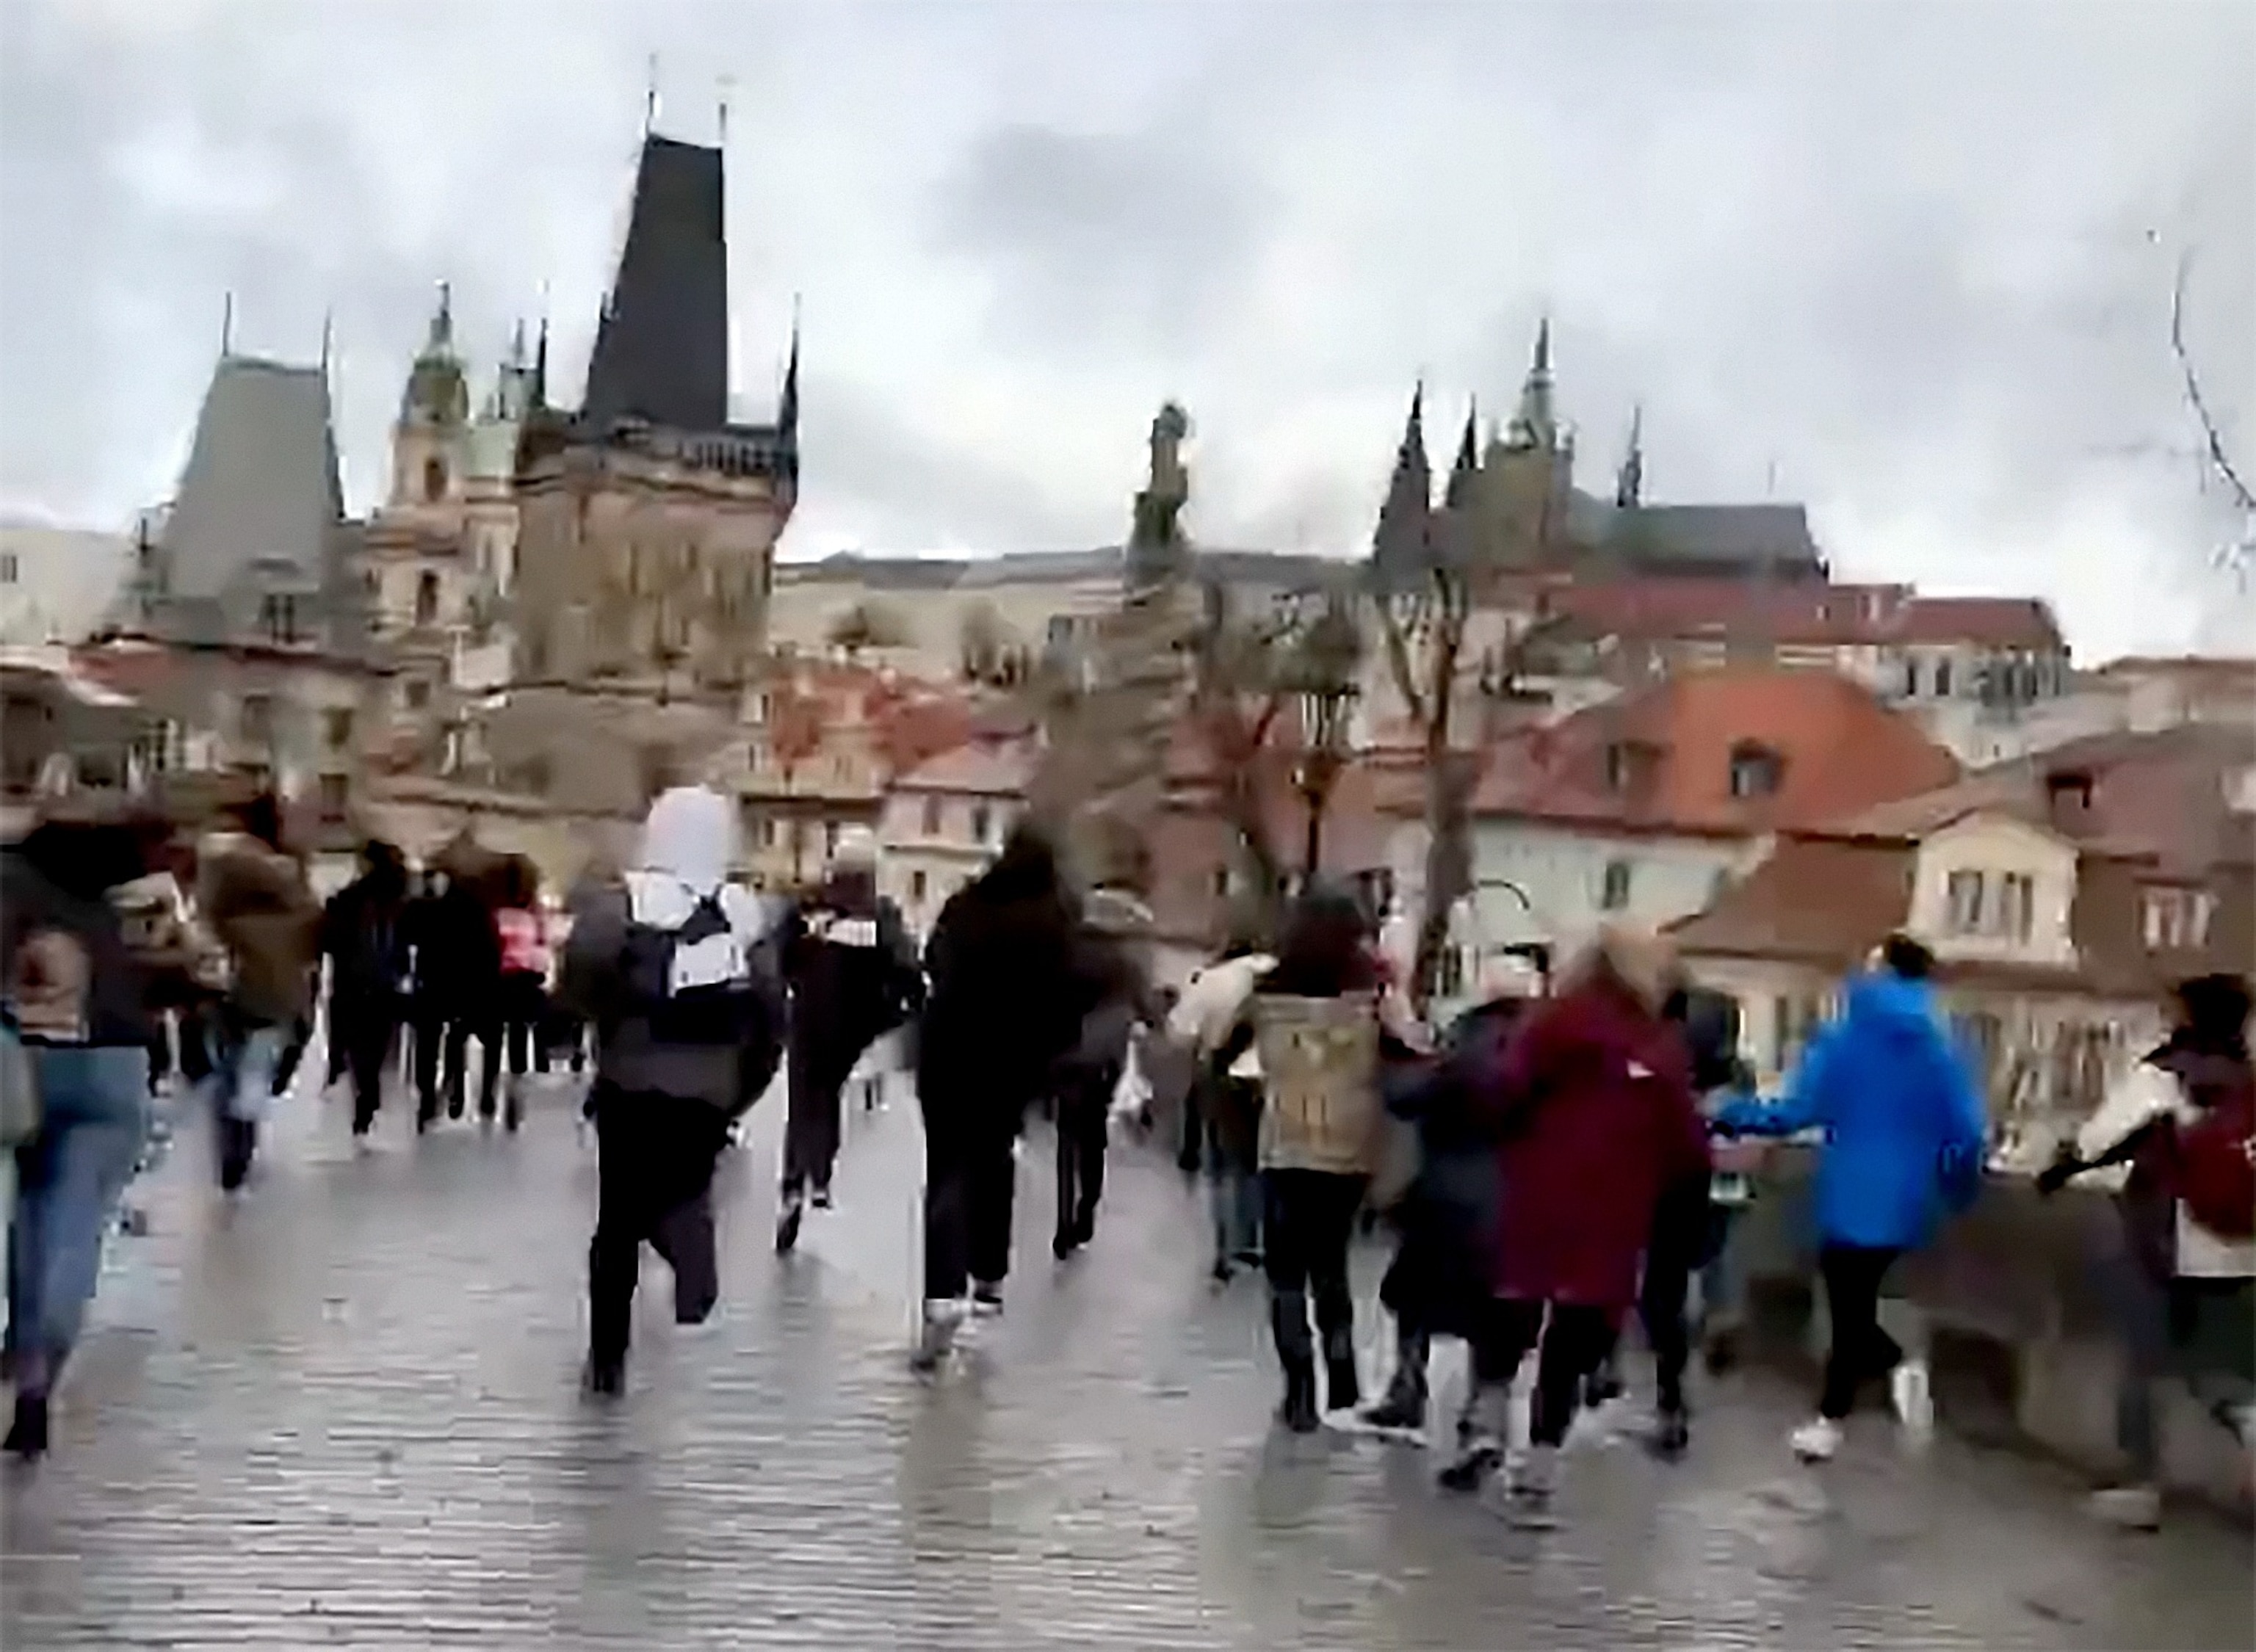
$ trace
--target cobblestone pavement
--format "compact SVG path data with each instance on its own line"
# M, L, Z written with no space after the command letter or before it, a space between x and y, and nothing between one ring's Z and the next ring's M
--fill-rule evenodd
M1030 1142L1009 1311L962 1360L930 1381L908 1372L918 1126L907 1100L851 1121L835 1213L812 1216L800 1255L779 1262L768 1248L780 1097L763 1102L751 1144L723 1164L724 1306L705 1336L683 1338L666 1321L663 1269L650 1263L628 1398L605 1409L577 1393L594 1163L559 1087L515 1139L455 1125L417 1143L397 1105L378 1123L379 1152L351 1154L343 1101L289 1103L252 1196L230 1209L206 1185L204 1142L191 1132L148 1189L151 1234L121 1241L45 1463L5 1482L5 1646L964 1647L2246 1646L2252 1571L2245 1533L2190 1514L2158 1537L2111 1536L2081 1522L2070 1483L2034 1465L1942 1443L1923 1459L1900 1456L1878 1422L1823 1472L1795 1468L1780 1445L1800 1396L1736 1376L1703 1392L1690 1457L1668 1468L1594 1429L1570 1448L1562 1529L1533 1536L1431 1489L1429 1454L1362 1438L1276 1436L1257 1283L1208 1284L1196 1200L1168 1163L1142 1147L1118 1147L1097 1241L1070 1265L1051 1262L1045 1156Z

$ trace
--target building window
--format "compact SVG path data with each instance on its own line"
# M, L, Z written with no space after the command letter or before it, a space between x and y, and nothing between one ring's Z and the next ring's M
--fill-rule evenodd
M426 501L437 503L446 496L448 480L447 467L441 458L434 456L426 460L423 471L423 484Z
M430 699L431 683L426 678L410 678L404 685L405 704L410 711L420 711L427 707Z
M839 822L834 819L826 819L822 826L822 836L824 857L827 861L835 855L840 830Z
M1907 659L1904 664L1902 691L1906 698L1917 699L1920 692L1921 671L1919 660L1914 657Z
M419 626L430 626L437 622L440 601L440 581L436 573L426 571L419 575L414 601L414 623Z
M991 812L988 805L982 803L974 805L971 812L970 830L973 842L983 844L988 841L991 820Z
M921 905L927 899L928 885L927 873L921 868L912 871L910 882L910 892L912 903Z
M1230 894L1231 882L1230 868L1226 866L1216 868L1211 876L1210 884L1213 896L1217 899L1227 899Z
M1998 1016L1985 1010L1955 1014L1951 1018L1957 1042L1981 1091L1986 1095L1996 1074L2003 1040L2003 1027Z
M938 797L928 797L924 799L922 813L923 833L928 839L940 837L942 828L942 802Z
M287 594L268 593L261 598L259 629L270 642L287 643L296 640L295 611L294 597Z
M0 552L0 584L12 585L18 582L19 575L18 554L13 552Z
M1606 911L1619 911L1630 905L1633 865L1625 859L1608 861L1604 868L1600 900L1600 907Z
M241 703L239 725L241 736L245 742L263 744L271 740L273 733L272 703L270 697L264 694L250 694L243 697Z
M1985 876L1980 871L1959 870L1949 873L1946 885L1949 931L1956 935L1978 934L1982 926L1985 902Z
M1781 782L1784 759L1778 751L1758 742L1745 742L1734 746L1730 761L1729 782L1731 795L1737 799L1770 796L1777 793Z
M1608 745L1605 755L1605 781L1609 791L1620 791L1627 787L1630 767L1630 759L1627 748L1620 742Z
M341 821L346 817L349 795L349 780L348 775L326 771L318 777L319 805L321 817L325 821Z
M2033 928L2034 907L2034 879L2028 874L2007 873L2000 879L1999 909L1996 916L1999 932L2008 938L2022 942L2029 940Z
M341 750L349 747L352 740L355 719L354 711L349 707L329 707L323 714L326 741L331 749Z
M1949 657L1943 657L1936 661L1934 670L1934 693L1937 699L1947 699L1952 694L1952 662Z
M2149 950L2197 948L2206 945L2216 900L2208 891L2177 888L2155 888L2145 891L2142 917L2145 942Z

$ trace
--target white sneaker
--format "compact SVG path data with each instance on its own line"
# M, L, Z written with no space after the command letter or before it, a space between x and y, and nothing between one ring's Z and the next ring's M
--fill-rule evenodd
M1558 1522L1552 1506L1557 1485L1560 1452L1557 1446L1532 1445L1509 1466L1504 1480L1503 1514L1510 1522L1524 1529L1544 1530L1555 1529Z
M1796 1456L1806 1462L1823 1462L1830 1459L1836 1455L1842 1441L1843 1431L1837 1422L1821 1417L1801 1425L1789 1436L1789 1443Z
M2103 1489L2093 1494L2086 1501L2086 1511L2095 1519L2124 1530L2154 1531L2161 1524L2161 1501L2158 1490L2151 1486L2129 1486Z
M1907 1358L1900 1362L1890 1374L1891 1403L1909 1441L1921 1445L1932 1438L1935 1419L1929 1369L1925 1361Z
M920 1330L911 1356L913 1367L927 1372L936 1367L955 1345L960 1329L967 1315L964 1303L955 1299L927 1299L925 1304Z

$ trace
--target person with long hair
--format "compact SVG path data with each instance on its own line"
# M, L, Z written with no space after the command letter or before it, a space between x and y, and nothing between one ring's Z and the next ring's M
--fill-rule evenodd
M154 1023L148 1009L148 975L130 949L109 893L144 875L154 834L132 823L49 819L0 855L0 960L4 960L4 1000L10 1037L19 1040L39 1110L35 1129L15 1148L15 1200L9 1213L5 1363L15 1388L15 1408L4 1449L28 1459L47 1449L50 1395L74 1344L99 1276L102 1247L143 1142L146 1119L148 1051Z
M506 1062L501 1111L505 1130L514 1132L522 1125L525 1086L529 1072L547 1072L548 1060L544 1037L547 1010L547 981L552 963L548 928L541 906L539 873L524 856L511 856L497 872L494 919L499 968L495 1012L490 1022L483 1058L481 1116L490 1119L494 1112L494 1090Z
M1293 1432L1310 1432L1319 1425L1317 1360L1321 1352L1327 1376L1323 1397L1333 1411L1351 1411L1361 1400L1347 1268L1349 1244L1376 1159L1382 1116L1379 985L1361 907L1347 892L1319 883L1300 896L1287 920L1277 964L1260 981L1250 1005L1250 1030L1264 1085L1258 1151L1264 1191L1265 1264L1270 1292L1272 1332L1285 1380L1279 1418Z
M1569 974L1565 990L1534 1012L1506 1046L1483 1097L1497 1141L1501 1195L1491 1278L1493 1297L1475 1343L1475 1370L1483 1401L1482 1426L1442 1478L1448 1489L1474 1490L1505 1460L1505 1410L1512 1376L1529 1351L1540 1349L1527 1449L1505 1481L1510 1513L1529 1526L1547 1523L1562 1447L1587 1376L1611 1346L1620 1319L1637 1297L1639 1269L1661 1190L1708 1171L1707 1138L1692 1097L1688 1058L1680 1030L1661 1015L1674 976L1674 955L1651 933L1611 924Z

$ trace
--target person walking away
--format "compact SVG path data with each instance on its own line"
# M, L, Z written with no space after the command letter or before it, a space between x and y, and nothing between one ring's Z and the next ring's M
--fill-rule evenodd
M354 1103L352 1130L356 1143L366 1141L380 1106L384 1079L402 1015L407 960L402 924L407 899L407 875L398 850L388 842L372 839L361 848L361 875L331 897L324 908L320 944L329 970L328 1033L333 1052L341 1051L352 1083Z
M491 1117L493 1088L504 1059L508 1067L501 1110L505 1129L513 1133L522 1125L525 1085L529 1072L547 1072L548 1060L545 1040L547 1009L547 982L552 963L548 927L541 906L538 872L525 856L512 856L499 868L494 922L498 969L496 1023L483 1054L483 1115Z
M675 1323L701 1325L717 1303L718 1280L709 1185L731 1122L763 1093L781 1056L783 1009L781 982L761 976L761 907L751 892L725 881L735 850L736 815L730 800L703 786L670 788L653 802L645 823L639 865L617 889L597 893L577 918L567 943L559 990L596 1029L598 1213L589 1260L590 1346L587 1380L592 1393L608 1396L622 1393L641 1247L648 1242L673 1269Z
M271 793L262 793L237 811L239 831L221 834L208 846L199 873L199 903L231 961L231 979L221 1012L222 1055L218 1075L216 1128L219 1185L230 1193L242 1188L255 1156L258 1124L272 1103L274 1075L293 1027L310 1012L321 913L296 859L283 850L279 804Z
M1076 907L1061 878L1054 849L1038 827L1023 823L1014 828L995 862L945 903L928 939L924 960L929 991L918 1027L915 1072L925 1133L923 1307L913 1364L929 1370L947 1353L964 1315L967 1283L981 1311L999 1311L1010 1258L1017 1142L1027 1107L1042 1093L1058 1058L1077 1037L1082 1007L1074 974Z
M1497 1146L1478 1099L1485 1076L1501 1068L1506 1044L1541 989L1533 967L1512 955L1486 960L1477 1002L1455 1022L1439 1054L1385 1086L1388 1111L1416 1128L1419 1168L1392 1214L1400 1241L1380 1288L1380 1301L1396 1320L1396 1364L1387 1390L1361 1419L1380 1431L1424 1437L1428 1396L1428 1372L1432 1340L1441 1335L1474 1342L1491 1295L1489 1281L1498 1209ZM1470 1410L1460 1420L1461 1437L1472 1427Z
M917 1010L923 998L923 972L898 906L878 892L878 849L874 833L857 826L840 833L821 886L785 916L780 950L791 995L786 1120L776 1245L780 1253L794 1248L808 1198L819 1210L831 1206L834 1165L840 1145L842 1088L857 1063L872 1044Z
M1484 1088L1484 1100L1498 1142L1501 1205L1491 1276L1493 1297L1474 1348L1481 1409L1477 1430L1442 1480L1449 1490L1475 1490L1503 1460L1509 1384L1527 1352L1539 1350L1528 1449L1505 1482L1511 1514L1531 1527L1547 1524L1561 1451L1588 1374L1611 1346L1621 1318L1636 1298L1639 1269L1660 1190L1709 1169L1705 1135L1691 1096L1688 1061L1679 1030L1661 1016L1674 964L1666 943L1649 932L1609 924L1569 975L1565 991L1528 1016Z
M2174 1027L2166 1040L2111 1086L2104 1103L2037 1181L2048 1196L2077 1175L2121 1166L2122 1184L2116 1196L2124 1241L2108 1271L2128 1357L2117 1402L2118 1441L2131 1467L2128 1480L2092 1494L2092 1515L2126 1529L2152 1530L2161 1524L2160 1455L2154 1395L2162 1381L2180 1376L2199 1398L2211 1377L2227 1376L2237 1392L2213 1403L2212 1414L2250 1448L2249 1369L2256 1333L2256 1170L2250 1144L2256 1136L2256 1075L2246 1041L2252 995L2243 979L2220 974L2187 980L2174 989Z
M1127 1065L1135 1030L1161 1019L1144 956L1153 917L1141 900L1127 890L1100 887L1086 901L1075 941L1075 977L1083 1005L1076 1038L1059 1062L1054 1080L1057 1196L1053 1255L1063 1262L1093 1239L1096 1212L1103 1192L1110 1110Z
M1835 1454L1862 1384L1888 1376L1899 1418L1914 1438L1931 1427L1931 1402L1924 1362L1911 1360L1878 1324L1877 1304L1885 1277L1898 1257L1927 1243L1947 1209L1967 1203L1979 1189L1986 1135L1984 1110L1969 1073L1946 1035L1928 981L1934 955L1915 939L1898 934L1884 943L1878 967L1847 982L1844 1013L1813 1040L1780 1100L1739 1100L1719 1110L1717 1127L1739 1135L1791 1135L1812 1128L1823 1132L1816 1175L1815 1213L1831 1338L1816 1417L1794 1431L1790 1444L1805 1461L1824 1461Z
M1200 1137L1201 1157L1207 1179L1215 1244L1211 1275L1219 1283L1228 1283L1238 1264L1259 1265L1261 1200L1258 1139L1261 1098L1258 1080L1234 1076L1235 1055L1225 1059L1223 1047L1240 1022L1256 986L1278 961L1241 934L1227 943L1214 962L1194 974L1169 1016L1169 1035L1189 1051L1193 1065L1188 1112Z
M8 1079L26 1088L9 1099L21 1138L14 1145L14 1198L8 1219L7 1329L0 1355L16 1390L11 1424L0 1448L26 1459L42 1455L48 1446L50 1395L76 1340L99 1275L102 1247L143 1141L147 1104L148 1049L153 1022L147 1007L148 977L130 949L108 893L145 874L149 833L126 823L49 819L0 854L0 946L7 1026L24 1058Z
M1312 1305L1327 1376L1324 1397L1332 1410L1350 1410L1361 1401L1346 1259L1352 1230L1377 1156L1381 1120L1378 984L1359 905L1345 892L1320 883L1301 896L1289 917L1278 965L1260 981L1251 1006L1251 1033L1265 1088L1258 1149L1265 1193L1265 1243L1273 1333L1286 1382L1279 1418L1293 1432L1311 1432L1319 1423L1315 1341L1308 1321Z

